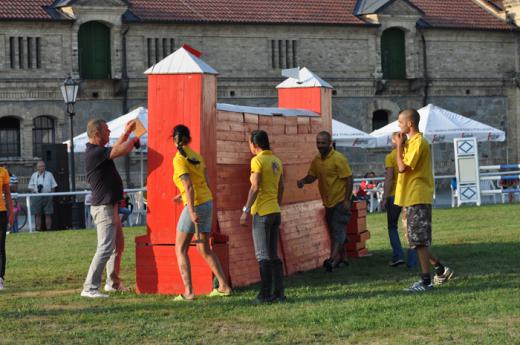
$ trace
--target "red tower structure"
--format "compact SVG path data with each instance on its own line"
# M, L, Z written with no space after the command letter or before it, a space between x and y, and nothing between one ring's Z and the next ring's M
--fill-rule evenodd
M214 192L216 180L216 131L215 127L216 115L216 71L185 48L181 48L146 71L148 78L148 121L149 141L148 145L147 210L147 235L136 238L136 253L137 293L181 293L184 289L178 270L175 252L176 225L182 210L182 205L173 203L172 198L179 193L172 180L173 172L173 159L176 149L172 139L172 129L179 124L189 126L192 138L191 147L205 156L210 187ZM193 246L189 252L195 294L209 293L212 288L212 273Z

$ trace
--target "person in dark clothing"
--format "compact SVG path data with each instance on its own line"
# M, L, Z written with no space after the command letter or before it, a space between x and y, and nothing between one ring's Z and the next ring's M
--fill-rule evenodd
M92 190L92 199L91 214L96 225L97 235L97 249L92 261L80 296L91 298L109 297L99 292L103 270L106 265L107 277L104 291L125 291L119 277L119 271L122 254L124 247L124 239L120 219L118 213L118 203L123 197L123 183L114 163L114 159L129 154L139 138L128 138L135 127L135 121L129 121L123 134L112 147L104 147L109 141L110 131L105 121L100 119L90 120L87 126L87 132L89 139L86 150L85 159L87 180Z

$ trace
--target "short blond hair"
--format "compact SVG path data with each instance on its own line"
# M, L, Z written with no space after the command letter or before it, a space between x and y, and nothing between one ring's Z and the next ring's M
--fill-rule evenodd
M106 121L102 119L92 119L94 120L90 120L87 125L87 135L89 138L93 138L96 133L100 133L102 129L102 125L106 123Z

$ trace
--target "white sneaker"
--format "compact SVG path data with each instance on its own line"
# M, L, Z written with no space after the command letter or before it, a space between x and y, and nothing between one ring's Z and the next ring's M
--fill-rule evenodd
M120 287L115 288L107 284L104 287L104 291L107 292L127 292L130 290L122 285L118 286Z
M0 290L3 290L4 288L4 279L2 278L0 278Z
M436 274L433 279L433 284L436 285L441 285L445 283L450 280L453 276L454 273L452 269L451 269L447 266L443 267L445 268L444 272L442 275L438 275Z
M93 291L82 291L80 295L81 297L94 298L108 298L109 296L110 295L100 293L100 292L95 290Z

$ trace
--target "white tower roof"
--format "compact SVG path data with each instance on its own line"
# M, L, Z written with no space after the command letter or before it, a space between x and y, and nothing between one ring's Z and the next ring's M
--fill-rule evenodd
M187 74L191 73L202 74L218 74L218 72L202 60L191 53L183 47L182 47L154 65L144 72L146 74Z
M288 78L283 82L279 84L276 88L305 88L314 87L333 88L333 86L328 83L315 74L305 67L299 71L299 79L293 78Z

